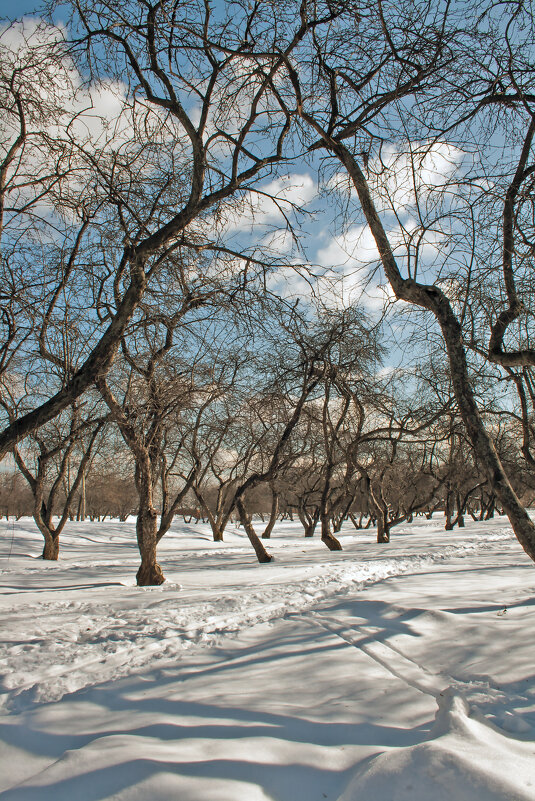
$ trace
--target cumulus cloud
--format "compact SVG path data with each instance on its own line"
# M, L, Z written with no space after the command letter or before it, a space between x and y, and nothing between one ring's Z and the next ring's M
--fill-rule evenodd
M391 145L383 148L379 157L371 158L367 167L368 179L377 207L380 211L394 210L398 214L412 211L418 202L427 201L432 193L450 183L452 178L458 171L464 156L464 152L449 142L411 142L404 150ZM355 191L347 174L342 172L334 174L328 183L330 189L355 196Z
M291 232L286 229L278 229L274 231L271 231L262 239L261 244L266 249L279 255L286 255L292 252L295 243Z
M220 230L229 233L249 231L256 227L281 225L286 222L286 217L292 218L296 210L306 207L317 195L316 185L311 175L307 173L301 174L289 174L275 179L259 187L258 191L248 193L237 202L230 205L224 211L218 224ZM280 228L278 232L270 232L271 236L280 234L282 246L289 246L288 230Z
M99 82L88 87L84 85L80 73L62 47L65 32L62 27L49 25L36 18L27 18L0 30L0 76L3 94L8 94L10 82L21 95L30 129L55 135L63 134L84 142L88 140L96 146L105 134L109 141L111 130L115 138L122 133L123 140L130 132L124 129L128 124L128 119L125 115L125 87L116 82ZM9 130L10 120L3 120L7 125Z
M307 302L311 301L317 287L316 280L312 271L305 265L295 263L286 265L280 267L269 275L267 283L269 290L275 294L286 299L294 301L298 299Z
M349 228L342 233L332 237L326 246L318 250L316 258L317 262L324 267L335 269L339 272L352 271L357 267L378 260L378 253L372 233L368 227L355 225Z
M22 98L27 134L25 146L12 166L11 187L14 202L29 202L28 176L33 179L68 170L68 177L64 177L62 185L75 189L84 185L79 172L84 162L84 154L100 160L130 146L135 140L134 129L145 117L146 109L132 107L127 98L126 87L117 82L103 81L87 85L63 47L64 31L61 26L51 26L36 18L26 18L0 30L0 91L4 108L13 111L5 114L0 135L0 151L6 153L19 134L20 124L14 100L15 91ZM47 147L42 146L42 136L47 136ZM65 160L63 167L59 161L63 156Z
M324 270L322 281L337 287L335 294L341 298L344 305L358 302L370 309L378 310L393 302L397 302L388 282L384 279L377 247L370 229L365 225L354 225L337 235L331 236L327 244L316 252L316 261ZM410 217L404 221L403 225L399 224L387 231L388 238L393 251L401 266L414 265L417 255L420 274L425 274L432 264L444 243L445 235L436 230L423 231L416 220Z

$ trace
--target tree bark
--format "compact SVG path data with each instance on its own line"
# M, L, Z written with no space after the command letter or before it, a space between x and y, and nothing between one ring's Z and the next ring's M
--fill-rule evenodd
M377 518L377 543L381 544L390 543L390 527L385 515L381 511Z
M141 559L141 563L136 576L138 586L157 586L163 583L165 579L160 566L157 561L157 546L158 542L157 519L157 514L152 501L152 485L150 476L140 475L138 484L139 498L139 506L136 525L137 541Z
M494 495L492 495L487 506L484 519L489 520L494 518L495 504L495 499Z
M42 560L58 561L59 555L59 536L55 536L49 532L41 531L44 538L44 545L42 553Z
M207 518L211 528L214 542L222 542L224 538L224 529L228 519L228 517L224 519L224 523L222 526L218 514L214 515L208 506L203 496L197 487L193 485L193 491L204 513Z
M267 563L272 561L272 556L267 552L255 531L250 517L245 507L242 498L237 498L237 506L240 517L240 520L255 551L257 558L260 563Z
M278 495L273 488L271 488L272 494L272 501L269 521L262 534L262 539L269 539L270 537L277 519L279 510L279 499Z
M319 517L319 510L317 507L313 514L309 515L304 508L298 507L297 510L300 521L304 529L304 534L305 538L310 538L314 536L315 531Z
M331 533L330 526L330 520L327 516L322 516L321 525L321 539L323 543L327 546L330 551L342 551L342 546L338 539Z
M455 524L453 520L453 508L452 495L451 491L446 492L445 511L445 516L446 520L445 525L445 530L449 531L453 530Z

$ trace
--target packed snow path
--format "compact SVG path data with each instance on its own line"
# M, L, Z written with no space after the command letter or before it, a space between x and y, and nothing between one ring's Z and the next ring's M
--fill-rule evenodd
M162 587L142 589L133 586L138 560L132 523L77 524L65 535L59 564L39 560L40 538L29 521L2 523L0 578L2 612L0 790L1 801L28 801L32 799L230 801L357 801L370 797L376 801L535 800L535 694L533 632L535 620L535 569L512 536L505 520L471 524L463 531L445 533L439 518L395 530L390 546L373 543L374 533L344 529L342 553L331 553L317 540L304 540L295 524L280 524L268 546L276 561L260 567L240 531L230 531L224 544L211 542L207 528L176 524L159 549L167 581Z

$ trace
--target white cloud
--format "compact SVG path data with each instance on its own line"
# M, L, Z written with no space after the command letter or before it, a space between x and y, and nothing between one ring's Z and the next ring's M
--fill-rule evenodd
M126 101L126 88L119 83L101 82L86 87L79 72L63 48L64 30L59 26L51 26L36 18L26 18L22 21L0 29L0 90L5 108L13 107L13 114L4 116L0 138L0 152L7 152L19 132L19 122L13 102L13 91L20 93L24 105L27 134L24 150L19 152L10 172L12 205L31 202L33 190L39 195L40 188L30 182L68 168L67 175L57 187L76 192L84 191L87 181L82 176L84 165L82 150L100 160L134 140L133 117ZM46 215L50 199L42 198L37 207ZM48 137L47 147L42 146L42 134Z
M322 267L350 272L359 266L378 260L378 252L370 229L366 226L352 226L340 235L332 237L327 246L318 250L316 260Z
M293 265L289 264L278 269L269 275L267 284L270 291L280 296L289 300L295 300L299 299L309 303L312 298L316 281L313 273L308 271L307 267L301 264L297 264Z
M379 260L379 253L370 228L366 225L356 225L349 228L340 234L332 237L327 245L317 251L316 260L323 267L334 270L339 274L348 274L360 268L377 264ZM436 254L445 237L445 233L435 230L421 231L421 227L415 219L408 217L402 225L397 225L386 232L393 252L400 259L406 258L408 250L413 254L417 246L419 251L419 258L429 258Z
M294 239L290 231L286 229L279 229L268 233L262 240L261 244L263 247L278 255L285 255L292 252L294 245Z
M326 270L322 280L324 288L320 291L334 293L343 305L349 305L357 302L372 310L382 309L389 304L397 301L388 282L384 278L377 247L370 228L365 225L355 225L338 235L333 236L325 247L318 249L315 260ZM386 232L394 254L402 267L407 264L409 252L413 266L416 245L418 249L419 269L421 275L432 269L432 264L444 241L444 234L437 231L426 231L423 235L416 220L408 217L402 226L398 225ZM335 289L327 289L328 284Z
M392 146L387 146L382 149L380 157L372 158L367 167L368 182L377 208L382 212L393 209L397 214L413 211L417 202L427 201L433 192L446 186L458 170L465 154L453 144L446 142L411 142L405 151ZM339 172L332 176L326 186L339 192L357 196L347 173Z
M276 179L260 187L258 192L250 192L236 204L227 208L220 224L222 230L228 233L251 230L253 227L279 224L284 222L286 215L291 218L294 212L294 206L298 209L306 207L317 195L317 190L315 182L309 173L302 174L290 174Z

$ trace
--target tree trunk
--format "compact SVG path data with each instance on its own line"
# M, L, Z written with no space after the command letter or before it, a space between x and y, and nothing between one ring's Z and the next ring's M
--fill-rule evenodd
M485 516L485 520L493 519L494 515L495 507L495 498L493 494L490 499L486 511Z
M358 163L347 148L340 141L335 141L321 132L328 148L336 153L352 178L363 211L377 246L385 273L397 298L428 310L433 314L441 329L447 351L451 379L458 408L477 460L487 475L490 486L506 513L516 536L526 553L535 561L535 526L516 494L503 467L492 438L481 417L470 379L462 328L445 293L436 285L424 285L411 278L406 279L402 277L389 240L371 196L366 178Z
M42 531L45 541L41 559L53 561L57 561L59 557L59 536L55 536L51 533Z
M251 519L247 511L241 498L237 499L237 506L241 522L252 545L255 551L257 558L260 563L267 563L272 561L272 557L265 549L260 539L257 535L252 524Z
M390 542L390 527L386 515L381 512L378 514L377 521L377 543L383 544Z
M163 573L157 561L157 513L153 506L151 480L149 476L140 476L138 488L140 499L136 525L136 529L138 546L141 557L141 564L136 576L138 586L154 586L161 585L165 580Z
M313 515L309 515L302 509L298 508L298 516L302 525L304 529L304 534L305 538L309 538L314 536L314 535L318 520L318 514L317 509Z
M449 531L453 530L455 523L453 519L453 510L452 495L449 491L446 496L445 509L445 516L446 520L445 525L445 530Z
M460 494L457 494L457 501L456 499L457 506L457 510L456 523L460 529L465 527L464 514L464 508L463 503L461 499Z
M228 518L225 518L222 525L221 522L219 511L216 511L215 517L210 509L203 496L197 487L193 486L193 491L202 509L204 514L208 519L212 531L213 541L216 542L222 542L224 535L224 529Z
M272 489L272 500L270 516L269 520L262 534L262 539L269 539L270 537L277 519L279 510L279 498L277 493Z
M53 528L50 518L46 513L46 508L41 498L38 495L34 500L33 519L44 539L44 545L42 553L42 559L53 561L57 561L59 557L60 531Z
M342 546L338 539L331 533L330 528L330 521L328 517L323 516L321 523L321 539L330 551L342 551Z

